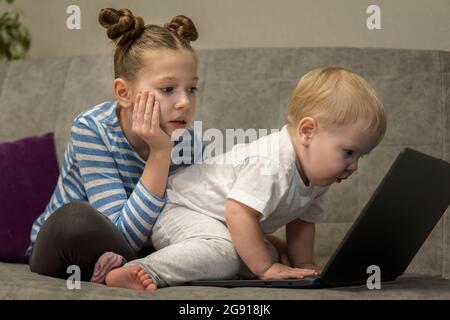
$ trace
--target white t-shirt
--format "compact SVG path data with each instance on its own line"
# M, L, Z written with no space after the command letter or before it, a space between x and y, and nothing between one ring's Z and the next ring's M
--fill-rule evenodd
M262 137L249 144L237 144L228 152L209 159L201 164L195 164L180 171L169 177L167 190L168 202L180 205L225 222L225 206L228 198L238 201L260 212L263 216L260 222L263 233L271 233L293 220L298 218L310 222L318 222L324 220L324 194L329 187L306 186L301 178L296 165L296 155L286 125L281 131Z

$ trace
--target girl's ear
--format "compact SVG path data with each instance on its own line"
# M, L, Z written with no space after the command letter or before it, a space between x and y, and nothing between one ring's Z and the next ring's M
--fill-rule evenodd
M317 128L317 124L314 118L308 117L304 117L306 118L301 119L298 124L297 127L296 134L299 140L304 146L308 146L309 145L314 134Z
M125 80L121 78L116 78L113 83L114 91L117 100L122 107L127 108L131 107L133 104L133 92L132 92L130 84Z

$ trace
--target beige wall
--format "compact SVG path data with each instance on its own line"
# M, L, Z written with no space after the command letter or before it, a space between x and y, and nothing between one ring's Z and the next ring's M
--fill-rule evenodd
M116 8L125 7L142 16L147 23L162 24L178 13L190 16L198 26L200 38L194 45L199 48L283 47L338 46L450 50L450 0L270 0L121 0L16 0L16 7L24 11L24 21L31 31L33 37L32 49L30 53L32 58L86 54L109 53L111 48L104 31L97 22L97 12L104 7L111 6ZM366 26L367 13L366 8L371 4L378 4L381 8L382 30L368 30ZM67 13L66 8L73 3L81 8L81 30L68 30L66 26Z

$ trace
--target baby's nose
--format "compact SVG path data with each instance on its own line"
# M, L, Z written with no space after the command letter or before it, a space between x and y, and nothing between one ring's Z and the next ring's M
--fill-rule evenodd
M347 169L347 171L351 174L356 171L357 171L358 165L358 161L354 161L354 162L350 164L350 165Z

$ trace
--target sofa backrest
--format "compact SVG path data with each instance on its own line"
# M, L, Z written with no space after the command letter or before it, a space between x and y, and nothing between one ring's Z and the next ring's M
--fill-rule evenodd
M360 161L358 172L349 180L331 188L327 205L328 219L317 226L316 251L319 263L323 265L333 252L401 149L405 147L410 147L439 158L450 161L450 52L383 49L339 48L263 48L257 49L199 50L199 87L196 120L202 120L203 128L234 128L279 129L285 122L287 103L294 88L301 75L314 68L329 65L338 65L346 67L362 75L374 86L386 108L388 116L388 129L384 140L371 154ZM112 56L75 56L0 63L0 141L11 140L52 131L55 133L58 158L61 165L72 121L81 111L103 101L113 99L112 83L113 79ZM438 224L408 269L406 273L450 278L450 216L447 212Z

